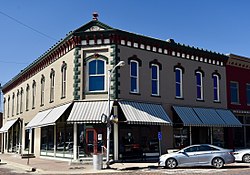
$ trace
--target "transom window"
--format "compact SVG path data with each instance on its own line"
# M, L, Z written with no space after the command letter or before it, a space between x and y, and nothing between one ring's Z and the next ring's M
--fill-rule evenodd
M196 96L197 100L203 100L203 78L202 80L203 76L202 78L202 72L197 71L195 74L196 76L196 83L197 97Z
M239 90L238 83L239 82L230 82L230 91L231 99L231 103L235 103L238 104L239 102L239 92L238 88Z
M152 95L158 96L159 94L159 66L155 64L152 64L151 69L151 73L152 89Z
M139 91L139 80L138 76L139 72L138 67L138 62L134 60L131 60L130 63L130 84L131 82L130 87L130 92L133 93L138 93Z
M104 91L105 89L105 62L102 60L93 60L88 63L88 76L89 74L88 81L88 88L90 92L93 91Z
M181 68L175 68L175 72L176 84L176 98L183 98L183 92L182 87L183 89L182 84L182 76L183 72Z
M220 101L219 92L219 76L215 74L212 76L213 80L213 93L214 101L216 102Z

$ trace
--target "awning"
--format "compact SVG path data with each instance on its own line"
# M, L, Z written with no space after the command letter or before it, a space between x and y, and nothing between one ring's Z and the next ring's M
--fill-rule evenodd
M84 102L74 102L73 107L69 116L67 120L67 122L89 123L101 123L101 118L103 114L108 115L108 101L88 101ZM110 109L111 111L114 102L112 100L110 103Z
M173 108L176 112L179 117L180 117L182 121L184 126L202 126L203 124L202 122L191 107L185 107L177 106L173 106Z
M26 125L26 128L33 128L38 127L38 126L43 119L53 110L51 109L47 109L49 110L42 111L37 113L35 117Z
M127 120L127 123L130 124L138 124L157 125L172 125L172 122L166 113L161 105L155 104L144 103L125 101L120 101L118 102Z
M241 127L242 125L240 122L234 115L230 110L223 109L205 108L195 108L189 107L173 106L173 108L182 121L184 126L195 126L214 127Z
M15 123L18 119L19 118L11 120L10 120L5 123L0 130L0 133L8 132L8 131Z
M55 125L56 122L63 114L68 108L71 104L71 103L67 104L66 104L52 109L51 112L48 113L45 118L42 119L37 126L38 127L53 125Z
M216 109L216 111L228 126L233 127L242 127L242 124L240 122L234 115L230 110L218 109Z
M215 109L209 108L193 108L193 109L198 116L201 120L203 122L204 126L215 127L227 127L227 125L221 118L218 114Z

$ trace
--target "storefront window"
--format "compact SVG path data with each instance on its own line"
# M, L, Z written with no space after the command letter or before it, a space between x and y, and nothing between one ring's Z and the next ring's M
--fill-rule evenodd
M174 146L175 148L179 148L179 149L189 145L188 134L188 128L186 127L182 128L174 128Z
M213 130L213 144L217 146L224 147L224 129L221 127L214 127Z
M41 151L54 151L54 126L49 126L45 127L42 127L41 132Z
M71 124L61 123L57 125L56 136L57 149L56 150L60 152L67 152L69 153L73 151L73 125Z

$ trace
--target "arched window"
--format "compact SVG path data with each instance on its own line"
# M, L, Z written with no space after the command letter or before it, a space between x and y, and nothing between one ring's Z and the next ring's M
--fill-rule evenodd
M35 99L36 95L36 82L37 81L33 80L32 87L32 109L36 108L35 107L35 103L36 97Z
M94 92L103 91L105 90L105 62L103 60L99 60L95 59L96 60L89 61L88 64L88 89L90 92Z
M29 109L29 98L30 88L28 84L27 83L26 92L26 111L30 110Z
M55 72L53 68L51 69L50 78L50 102L53 102L54 100L54 96L55 82Z
M183 82L182 84L183 70L181 68L177 67L175 69L175 81L176 89L175 87L176 91L176 98L183 98Z
M63 61L61 69L61 74L62 72L61 77L62 82L61 80L62 83L61 86L61 98L65 98L66 96L66 76L67 64Z
M8 100L7 109L7 116L9 119L10 111L10 96L8 96Z
M20 113L23 113L23 88L21 88L20 95Z
M219 102L220 100L220 86L219 79L219 75L215 74L212 75L213 83L213 96L214 102Z
M196 99L199 100L203 100L203 75L201 71L196 71L195 75L196 77Z
M17 94L16 103L16 113L18 116L19 112L19 90L17 90Z
M45 105L44 104L44 100L45 90L45 79L44 75L42 75L41 80L41 106Z
M139 65L138 61L132 60L130 60L130 92L133 93L139 93L139 67L138 69Z
M13 93L12 98L12 116L14 116L14 107L15 97L15 93Z
M159 96L159 66L155 64L152 64L151 67L151 94L155 96Z

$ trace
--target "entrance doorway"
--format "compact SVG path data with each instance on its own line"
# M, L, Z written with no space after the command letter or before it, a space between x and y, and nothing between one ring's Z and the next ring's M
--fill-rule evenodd
M105 132L103 128L87 128L86 131L86 153L89 155L99 153L103 152L102 151L102 147L104 144L104 136Z

